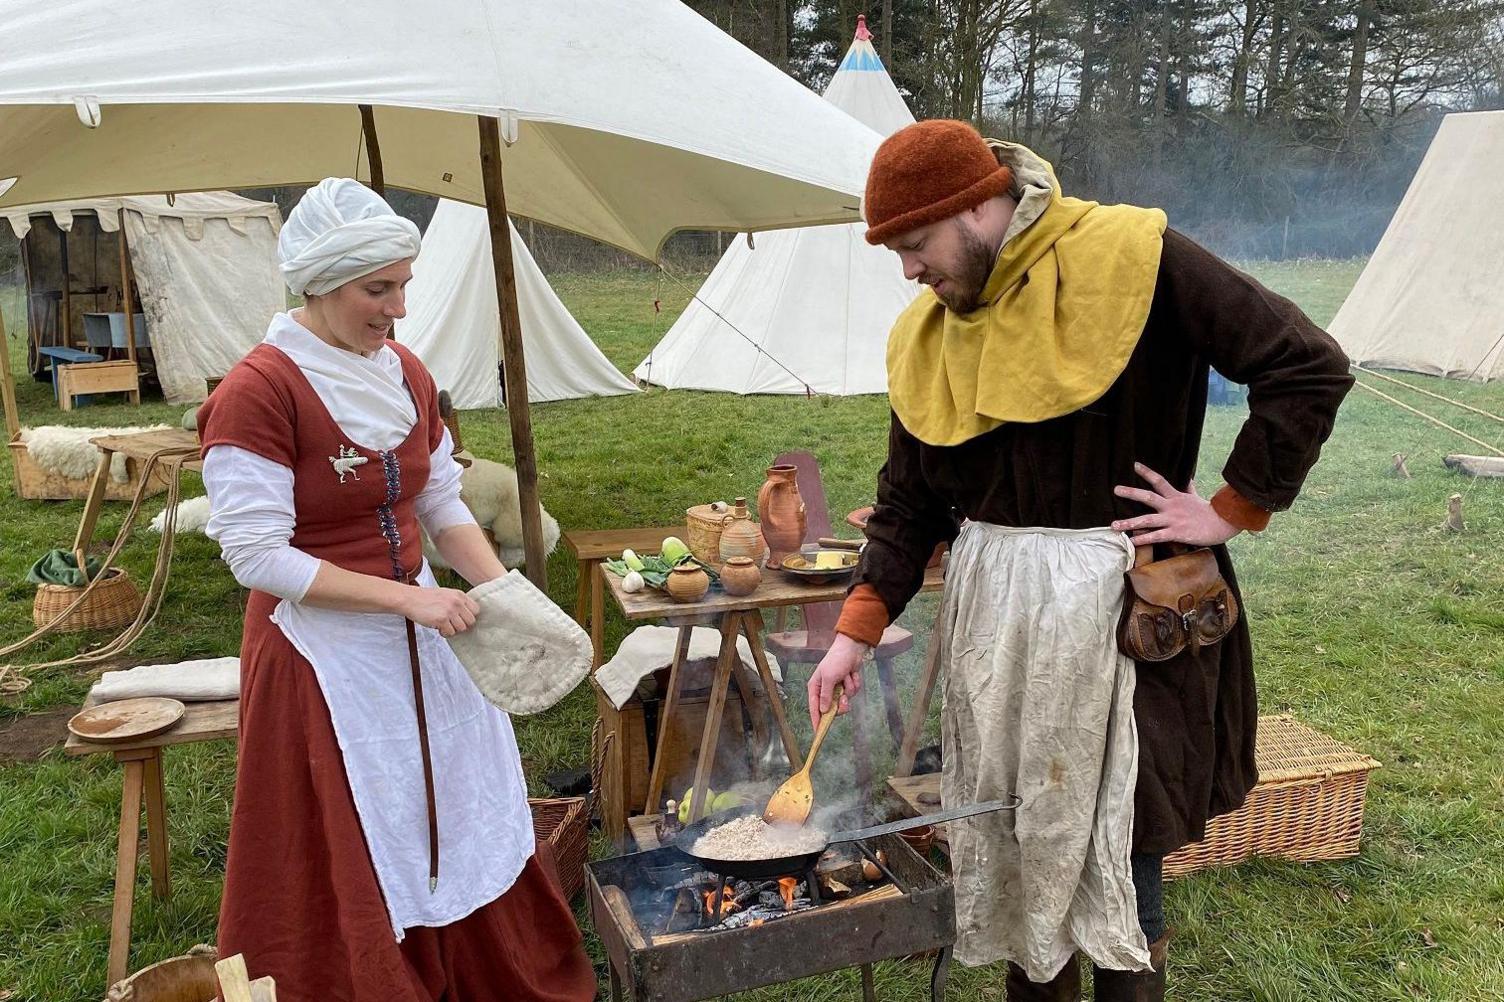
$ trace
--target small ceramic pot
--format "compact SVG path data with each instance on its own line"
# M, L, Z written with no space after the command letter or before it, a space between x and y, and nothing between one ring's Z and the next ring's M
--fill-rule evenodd
M936 837L936 831L932 825L926 825L919 828L898 833L901 838L922 857L927 857Z
M762 561L767 549L759 526L750 517L750 512L745 498L739 497L735 499L732 510L723 520L717 556L722 564L735 557L746 556L755 562Z
M707 593L710 583L709 575L699 566L693 563L675 567L668 577L666 591L675 601L687 603L697 601Z
M734 556L727 561L721 572L722 585L727 594L738 597L750 594L759 586L761 577L760 571L751 557L743 556Z

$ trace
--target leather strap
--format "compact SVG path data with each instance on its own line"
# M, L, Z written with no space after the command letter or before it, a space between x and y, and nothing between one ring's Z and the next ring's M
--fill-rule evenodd
M429 841L429 888L431 895L436 889L439 870L439 853L438 824L432 762L426 716L420 665L414 621L407 619L405 624L415 703L417 725L424 778ZM416 586L416 575L409 575L406 583Z

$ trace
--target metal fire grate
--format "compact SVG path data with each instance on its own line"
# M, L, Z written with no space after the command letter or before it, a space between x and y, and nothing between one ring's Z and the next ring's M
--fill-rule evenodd
M955 930L953 890L948 879L896 836L882 836L859 847L864 854L885 859L881 884L839 900L828 900L814 874L791 874L806 886L809 902L773 920L662 932L663 895L673 895L686 869L685 857L669 847L587 863L587 891L594 925L608 955L613 1002L694 1002L857 966L862 968L864 993L873 1002L871 963L881 960L936 953L930 976L932 1000L943 1000ZM729 891L718 885L706 905L714 911Z

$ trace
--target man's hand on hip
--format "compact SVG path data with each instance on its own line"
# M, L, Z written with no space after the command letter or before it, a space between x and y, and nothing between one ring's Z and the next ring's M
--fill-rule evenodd
M868 650L867 646L843 634L837 634L834 642L810 678L807 688L811 724L817 726L821 717L830 708L835 687L838 683L844 690L839 701L838 712L845 714L849 709L849 699L861 690L861 667Z
M1117 496L1140 502L1154 511L1150 514L1114 521L1111 527L1116 531L1131 533L1135 546L1174 542L1203 546L1223 543L1242 531L1218 515L1209 501L1198 496L1193 479L1187 492L1177 491L1163 476L1141 464L1135 463L1135 470L1154 490L1149 490L1121 485L1114 488Z

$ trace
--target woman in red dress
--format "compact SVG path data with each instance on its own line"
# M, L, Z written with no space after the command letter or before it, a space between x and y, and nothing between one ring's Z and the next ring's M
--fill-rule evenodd
M286 221L279 247L284 277L307 305L274 317L266 339L233 369L199 412L211 533L249 597L243 633L239 764L219 936L221 954L243 953L253 976L274 975L283 1002L477 1002L483 1000L571 1002L595 997L596 979L550 864L535 848L518 751L508 717L481 697L442 639L472 626L477 606L464 592L438 587L422 556L420 525L452 567L474 585L506 573L459 497L459 480L432 379L417 358L389 338L419 246L418 230L357 181L330 178L309 192Z

